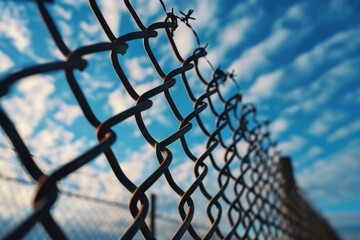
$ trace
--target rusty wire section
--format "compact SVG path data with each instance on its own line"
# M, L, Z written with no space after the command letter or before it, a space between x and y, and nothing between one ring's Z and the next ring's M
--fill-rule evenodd
M133 220L125 232L118 232L120 239L130 239L140 232L147 240L156 238L145 221L149 211L149 196L145 193L161 176L165 176L167 182L179 199L178 211L182 221L171 239L180 239L186 233L197 239L338 239L337 235L323 218L317 214L303 198L295 184L289 159L280 156L270 138L266 122L257 121L255 105L243 104L241 94L226 99L220 90L220 84L231 84L238 89L234 77L234 73L228 73L212 66L206 59L206 46L201 46L198 36L190 23L192 10L177 17L173 10L167 11L165 4L160 0L166 14L164 20L145 27L129 0L124 0L126 7L138 26L138 31L125 34L118 37L113 34L95 0L89 0L89 4L109 41L69 50L45 5L50 1L40 1L36 2L40 13L56 45L66 60L39 64L21 70L2 79L0 83L0 98L6 96L9 89L28 76L56 71L65 71L66 79L85 117L97 133L98 144L48 175L40 168L5 110L0 107L0 124L16 151L24 169L37 184L32 213L14 229L6 230L5 239L17 239L25 236L39 222L52 239L67 239L62 227L56 222L50 211L59 197L57 183L90 162L98 156L104 154L118 180L132 195L129 206ZM75 77L74 70L86 70L87 62L83 56L104 51L111 52L111 63L123 86L136 105L102 122L96 117ZM112 127L123 122L126 118L133 118L146 141L154 148L158 162L158 168L139 185L135 185L122 170L119 160L111 147L117 137ZM125 74L119 60L119 54L127 48L130 41L142 41L146 52L158 75L163 80L162 84L140 95ZM151 99L157 95L164 96L178 122L178 131L159 141L153 137L143 121L142 112L154 107ZM173 159L173 154L167 146L179 140L189 160L193 162L196 179L188 189L182 189L174 179L169 169ZM179 68L165 73L158 62L148 41L157 37L159 31L165 31L175 56L179 62ZM173 37L179 23L191 28L199 46L190 57L184 59L179 52ZM199 189L208 201L207 210L203 215L208 217L211 224L204 235L199 235L192 221L194 216L196 200L191 195ZM192 152L187 142L187 134L192 128L192 121L196 121L207 138L206 150L199 156ZM176 84L184 84L188 97L193 103L193 110L185 116L181 115L170 92ZM197 81L205 87L202 95L195 97L187 77L187 71L194 71L197 76ZM210 169L216 171L218 179L213 179L219 190L216 194L210 194L204 182ZM217 119L214 124L215 130L210 132L202 120L201 113L208 107ZM200 59L206 60L214 71L211 79L206 79L199 68ZM232 142L225 141L222 131L226 128L232 131ZM221 101L223 105L222 111L216 110L214 101ZM224 155L220 158L213 152L217 149L222 149ZM239 143L247 145L245 153L239 150ZM176 83L175 75L182 80ZM210 159L210 164L205 164L205 159ZM236 172L233 164L237 166Z

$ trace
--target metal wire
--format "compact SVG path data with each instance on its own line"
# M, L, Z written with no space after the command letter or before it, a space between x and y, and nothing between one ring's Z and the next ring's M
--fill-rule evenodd
M215 237L225 239L339 239L327 222L310 206L300 193L292 176L290 160L280 156L275 150L276 145L270 138L266 122L257 121L255 105L243 104L241 93L226 99L220 89L220 84L231 84L238 89L234 72L228 73L218 68L214 68L206 58L206 46L202 47L198 35L189 22L193 11L181 12L181 17L176 16L173 9L168 13L164 2L159 0L166 14L164 21L145 26L129 0L123 0L139 30L116 37L108 25L95 0L89 0L89 5L107 37L109 41L80 47L76 49L70 49L63 40L61 34L46 7L46 1L37 0L37 4L39 12L54 42L66 60L49 63L37 64L9 75L0 81L0 99L9 94L8 90L28 76L56 71L63 71L73 94L89 124L93 126L97 134L98 144L48 175L40 168L6 111L0 107L0 124L13 146L24 169L37 184L32 213L16 227L6 231L5 239L17 239L25 236L39 222L52 239L67 239L62 227L55 220L50 211L57 201L59 194L57 183L101 155L105 155L109 165L118 180L132 195L129 206L133 221L124 232L119 233L120 239L130 239L140 232L147 239L157 239L145 221L149 213L149 200L146 191L157 182L160 177L164 176L169 186L179 197L178 211L182 221L177 230L173 234L172 239L181 239L186 232L194 239L210 239ZM113 68L126 91L134 102L134 106L104 121L100 121L91 107L74 73L75 69L82 71L88 66L83 56L103 51L110 52ZM158 161L158 168L138 186L123 172L115 152L111 148L117 137L112 128L127 119L133 117L145 141L153 147ZM162 84L142 94L138 93L124 72L119 60L119 49L126 47L129 41L143 41L145 50L156 72L163 80ZM154 107L152 98L158 95L164 96L178 123L178 130L161 140L157 140L147 128L142 113ZM189 161L193 162L195 180L188 189L182 189L175 180L169 168L174 157L168 146L176 141L181 143ZM164 31L180 67L165 74L152 50L149 39L157 37L159 31ZM191 56L185 59L181 56L173 37L179 24L183 24L191 29L197 41L198 46ZM198 189L208 201L206 214L211 224L205 236L200 236L193 224L196 200L191 195ZM207 137L206 149L199 157L192 152L187 140L187 134L192 128L192 120L199 125L203 135ZM184 117L180 112L170 91L177 84L183 84L187 93L187 97L193 104L193 110ZM211 194L204 182L210 169L216 170L219 190L216 194ZM204 93L196 97L188 80L188 71L195 72L199 81L204 85ZM215 117L214 131L209 131L201 117L203 111L208 108ZM199 67L200 59L206 60L214 71L211 80L204 77ZM224 140L223 133L225 129L231 130L233 140L229 143ZM246 153L241 152L238 147L240 142L247 144ZM221 112L217 109L214 101L221 101L223 105ZM218 149L222 149L224 153L222 158L214 152ZM175 77L180 77L183 82L176 82ZM235 162L238 166L235 172L232 166ZM205 163L205 159L210 159L210 163ZM227 227L222 227L227 220Z

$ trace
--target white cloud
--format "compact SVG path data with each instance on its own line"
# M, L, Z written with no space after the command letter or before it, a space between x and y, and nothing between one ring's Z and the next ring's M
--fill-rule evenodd
M242 158L244 156L248 153L250 146L250 144L248 142L244 141L241 141L236 144L236 148ZM225 154L223 151L222 154L221 154L219 159L224 159Z
M159 0L138 0L136 1L132 1L131 3L141 21L145 26L146 27L151 24L154 23L149 21L151 18L151 21L153 17L157 17L160 18L153 21L162 21L165 15L164 13L159 10L163 10ZM120 2L116 2L117 5ZM126 11L128 10L125 7ZM167 10L170 11L170 9Z
M256 81L250 88L248 91L250 96L251 100L257 102L270 97L274 94L277 89L279 82L280 79L283 74L282 70L278 70L273 72L260 76Z
M270 131L271 133L275 138L278 137L278 136L289 128L290 124L288 120L284 118L279 118L272 122L271 121L270 127Z
M312 135L316 136L320 136L326 133L332 125L344 119L345 115L345 114L340 112L326 111L317 119L313 122L308 130L308 132Z
M189 8L190 9L194 9L194 11L193 15L196 19L195 21L191 22L191 25L196 29L194 30L198 31L204 28L211 28L216 26L217 22L216 16L217 14L218 5L218 1L196 1L196 6L193 6L193 1L192 4ZM182 12L187 13L186 9L185 12L184 11Z
M223 31L218 35L217 42L215 46L210 45L209 55L208 53L207 57L214 65L218 65L222 60L225 54L232 48L239 45L245 38L248 30L251 29L253 23L251 18L244 18L240 19L237 19L226 25Z
M290 154L295 153L302 149L306 144L306 140L300 136L294 135L288 140L285 140L278 144L278 149L284 154Z
M94 21L93 23L85 22L87 21L84 21L80 22L80 28L84 31L90 35L92 35L96 34L100 32L100 27L98 23Z
M135 103L133 99L128 95L126 91L124 91L121 89L118 88L116 89L108 95L108 103L112 109L112 112L113 114L117 114L135 105Z
M82 150L86 147L89 147L85 138L76 138L74 133L66 129L60 125L55 123L51 121L46 121L44 128L34 134L34 137L29 140L29 145L32 150L39 165L48 172L52 171L61 166L66 162L70 161L74 158L79 155Z
M345 0L331 0L333 1L329 1L329 5L324 12L324 13L321 20L326 21L330 18L332 21L337 20L342 20L350 15L356 14L356 9L352 4L352 3Z
M168 103L164 104L165 98L161 97L158 97L150 99L153 101L153 106L144 113L144 121L149 124L150 124L155 121L166 126L170 126L172 124L170 120L169 122L169 117L165 115L166 110L168 110L167 107L165 107L167 104Z
M186 189L195 181L194 166L195 165L194 162L189 159L185 158L184 157L182 163L177 166L171 171L173 176L174 176L175 181L184 189Z
M115 37L119 36L121 20L122 11L124 11L125 10L123 4L117 1L111 0L102 0L100 1L99 2L99 7L105 18L111 30L115 36Z
M354 104L360 104L360 88L357 89L352 91L348 93L344 96L344 101L345 103Z
M85 5L86 3L87 5L87 1L85 0L71 1L73 0L63 0L63 4L64 3L67 5L69 5L74 8L78 8Z
M299 56L294 60L293 65L302 75L309 74L313 72L321 66L322 64L333 61L339 61L343 59L348 55L353 52L360 46L360 41L357 37L359 30L358 28L344 31L336 34L330 38L327 39L317 45L309 51L304 53Z
M101 94L100 91L102 91L106 92L106 97L109 92L109 91L113 89L114 87L114 82L104 78L100 69L93 74L91 74L87 72L83 72L81 76L82 76L81 83L83 87L83 89L87 96L88 96L93 99L103 98L105 94Z
M237 59L230 65L229 69L235 69L238 74L238 79L243 81L250 80L268 69L271 65L271 58L277 54L283 49L291 49L296 46L305 37L310 33L311 27L305 27L293 30L282 27L280 23L290 16L286 15L299 15L304 14L295 5L293 10L287 13L274 24L271 34L263 41L248 49ZM317 45L309 51L302 54L295 59L287 68L298 73L294 78L303 78L311 74L325 63L340 61L353 52L360 46L360 40L356 36L359 30L360 29L351 29L336 34L329 39L327 39ZM297 38L292 37L296 31Z
M248 49L241 57L232 62L232 63L229 68L230 69L234 69L235 71L238 75L237 77L239 80L246 81L250 80L256 73L257 72L259 72L270 65L270 61L265 57L261 48L259 47L255 47Z
M135 150L131 150L124 159L127 159L121 162L121 167L126 175L134 182L140 182L145 180L158 166L158 161L156 157L156 153L155 149L150 146L149 144L145 143L144 145L140 146Z
M158 79L155 80L143 82L139 84L134 83L135 88L140 95L162 84L160 80Z
M18 51L23 53L28 50L31 42L30 36L31 37L29 29L26 22L23 17L20 16L20 12L9 7L3 9L0 18L0 37L6 37L11 39L13 44L18 50Z
M29 136L33 134L36 128L40 123L49 109L47 108L52 105L49 101L49 97L54 93L55 89L52 78L48 76L39 75L36 75L22 79L19 83L16 88L18 90L18 94L10 96L4 99L3 103L6 110L10 113L10 117L14 120L16 126L23 136Z
M359 142L357 141L352 141L349 145L335 153L322 159L318 159L305 169L299 173L297 177L299 186L305 189L309 193L312 198L318 201L322 199L322 204L328 204L337 199L339 201L344 201L347 199L359 199L360 195L359 191L354 190L354 186L360 186L360 180L359 176L360 166L358 163L358 157L360 153Z
M342 85L349 81L353 79L359 71L356 66L360 63L360 58L354 58L342 62L337 65L321 75L318 79L314 80L310 85L296 89L292 91L288 94L283 97L289 100L294 100L298 103L296 103L283 111L284 114L293 114L300 111L310 112L318 108L327 102Z
M360 221L360 212L356 212L350 211L352 212L324 212L324 214L334 227L347 226L353 226L355 222L356 223L359 223Z
M328 137L327 140L329 142L334 142L338 140L342 139L354 133L355 132L360 131L360 120L355 120L357 121L354 121L350 124L340 128Z
M183 59L186 59L195 48L195 43L196 41L194 36L192 32L188 27L181 23L174 33L174 39L177 47Z
M316 136L320 136L327 132L329 130L329 126L328 125L324 123L322 119L319 119L314 122L313 123L308 130L308 132L312 135Z
M193 145L191 148L191 151L195 156L200 157L202 153L203 154L206 150L206 143L204 142L202 143Z
M228 46L228 48L233 47L237 45L244 39L246 32L250 29L252 21L251 22L251 19L244 18L246 19L240 19L232 22L227 25L226 26L219 37L219 43L221 44L220 47L223 46Z
M304 12L303 5L301 4L298 4L291 6L287 11L284 17L284 18L288 19L302 21L300 20L304 19Z
M4 72L8 70L9 68L13 67L14 64L12 60L4 53L0 50L0 72Z
M73 40L73 29L71 25L70 26L69 22L61 20L58 20L57 23L58 27L59 26L62 36L68 39L70 43L70 40Z
M235 69L235 72L238 73L238 79L245 81L250 80L263 72L269 67L270 67L272 62L271 59L277 54L285 48L291 49L297 45L309 32L308 28L294 30L290 30L282 27L278 27L275 25L270 35L263 41L256 45L251 48L247 49L243 54L230 65L229 69ZM295 39L292 37L296 31L297 36Z
M62 18L66 20L70 20L73 14L73 11L69 11L70 8L66 9L63 7L59 5L54 5L52 6L54 10L54 11L57 15L57 16Z
M228 14L232 17L238 18L239 16L250 15L254 14L255 11L258 14L262 13L263 9L259 7L259 1L257 0L248 0L246 1L242 1L238 3L232 8L230 13Z
M305 154L306 157L309 158L313 158L324 152L324 149L318 146L314 146L310 148Z
M285 28L275 28L272 33L266 40L266 41L262 43L262 48L265 54L270 56L275 54L286 47L291 47L292 44L297 42L298 41L291 42L293 41L289 41L289 40L293 34L293 31L291 31ZM301 37L302 33L303 32L299 32L299 37Z
M64 103L66 102L59 101L58 104L58 111L55 113L54 118L59 121L64 123L69 126L72 125L75 120L82 115L82 112L79 106L77 105L71 105Z
M150 63L147 57L143 56L142 57L138 57L125 60L125 65L128 70L128 73L130 77L130 80L141 81L145 80L148 77L154 74L154 70L150 65Z
M0 170L1 168L0 174L10 177L17 177L19 176L19 172L20 162L18 161L18 157L15 151L14 150L12 145L10 141L7 136L2 132L4 131L0 131L0 148L1 152L0 159Z

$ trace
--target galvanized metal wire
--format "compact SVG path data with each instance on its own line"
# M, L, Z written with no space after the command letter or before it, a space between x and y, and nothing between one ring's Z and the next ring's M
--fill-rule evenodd
M147 239L157 239L146 222L149 211L149 196L146 191L163 176L179 200L178 211L182 221L173 235L171 239L181 239L186 232L194 239L339 239L330 226L311 206L302 196L292 176L290 160L279 155L267 129L268 123L259 121L256 116L256 107L251 104L244 104L240 92L227 99L220 90L220 84L231 84L233 88L240 89L234 78L234 73L229 73L213 66L206 58L207 53L206 46L202 46L197 33L191 25L193 9L176 16L173 9L168 11L163 1L159 0L165 12L164 21L145 26L129 0L123 0L139 30L116 37L107 23L95 0L89 0L89 5L107 37L109 41L83 46L71 50L64 41L61 33L46 6L50 1L37 0L36 3L40 14L54 42L66 60L36 64L8 75L0 81L0 98L7 96L11 88L26 77L38 74L46 74L50 72L65 72L66 80L84 115L97 134L98 144L54 171L49 175L42 170L4 108L0 106L0 125L13 146L24 169L36 184L36 194L33 204L33 211L18 225L11 229L5 229L5 239L16 239L24 237L37 223L41 224L49 236L54 239L68 239L62 228L52 216L51 211L59 196L58 183L72 173L77 171L100 155L105 155L109 165L121 185L125 187L132 195L129 206L129 210L133 218L126 231L119 232L119 239L130 239L140 232ZM111 117L104 121L100 121L79 84L74 72L77 70L82 71L87 68L87 62L84 57L99 52L111 52L110 61L123 87L134 102L134 106ZM158 163L157 169L140 184L136 185L123 171L118 157L111 147L115 142L118 135L111 129L128 119L132 117L146 142L153 147ZM131 41L142 41L146 52L158 76L163 80L162 84L141 94L136 91L131 80L127 77L119 60L119 52ZM163 95L178 122L178 130L161 140L154 138L144 122L143 113L154 107L152 97ZM168 145L179 141L187 156L187 161L193 162L195 180L188 189L182 189L169 170L174 156ZM159 31L164 31L175 56L179 63L179 67L169 72L164 71L154 54L149 40L158 36ZM181 23L193 30L198 46L189 58L182 57L174 40L174 33ZM199 189L208 202L206 214L211 224L205 235L200 236L193 224L193 217L196 209L193 193ZM191 121L195 121L207 138L206 149L200 156L192 152L186 135L193 129ZM188 99L193 103L193 109L185 115L181 114L170 90L181 83L186 90ZM213 180L220 190L215 194L211 194L204 183L210 169L215 170L218 178ZM198 82L204 86L202 95L195 96L188 78L190 70L196 74ZM207 79L198 65L201 60L207 61L213 70L212 78ZM208 107L216 119L216 123L205 123L201 113ZM225 141L223 134L224 129L232 131L232 142ZM246 143L246 152L241 152L238 147L240 142ZM223 108L219 112L214 101L222 101ZM209 131L205 124L213 124L215 131ZM223 149L223 156L214 153L216 149ZM227 227L223 227L224 218L229 223ZM237 171L233 169L233 163L237 163ZM205 159L210 159L210 163L205 163Z

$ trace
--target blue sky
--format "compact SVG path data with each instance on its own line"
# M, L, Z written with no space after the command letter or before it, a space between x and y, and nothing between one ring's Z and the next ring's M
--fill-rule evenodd
M174 6L175 12L193 9L196 20L191 23L199 35L202 44L208 43L208 57L214 66L219 66L228 71L235 70L236 78L244 97L244 102L256 103L259 118L270 119L273 137L279 141L278 148L292 158L298 184L319 210L337 227L356 226L359 232L360 210L360 119L360 2L353 0L287 1L283 0L267 1L263 0L231 1L169 1L163 0L169 9ZM21 81L1 103L14 120L44 169L51 171L97 142L94 131L84 118L64 79L63 72L36 76L33 81ZM36 63L64 59L51 40L33 3L0 1L0 78L22 67ZM110 62L108 52L88 56L89 65L86 71L75 73L99 119L104 120L134 104L120 84ZM107 41L86 1L73 1L63 0L48 6L70 50L96 42ZM125 160L122 166L135 182L141 182L142 177L156 168L156 162L150 163L146 160L155 154L142 138L133 121L130 120L114 129L122 134L123 141L117 141L118 154ZM128 52L120 61L137 91L143 92L162 83L143 50L142 42L130 42ZM107 189L116 180L109 177L109 168L101 157L66 183L73 188L91 188L94 196L104 195L114 199L116 193ZM122 2L102 0L99 4L115 36L138 30ZM155 107L143 116L156 138L162 139L177 128L167 106L162 103L162 98L153 98ZM164 14L159 1L134 1L134 6L145 25L163 20ZM165 34L160 34L151 43L162 67L168 71L178 66L165 40ZM1 169L16 176L20 174L16 159L5 138L1 134L0 143L4 150L0 159ZM197 46L191 31L183 26L175 31L175 39L183 56L188 56ZM185 161L173 162L172 169L179 180L191 181L191 177L186 175L193 166ZM184 112L191 110L191 103L182 99L181 90L180 86L173 94L180 103L180 110ZM193 143L205 141L194 132ZM237 90L233 87L224 90L230 94ZM194 85L195 91L201 93L203 89ZM91 183L94 175L98 180L96 184ZM209 67L204 65L202 69L210 73ZM174 145L172 152L180 151ZM156 131L160 126L164 131Z

